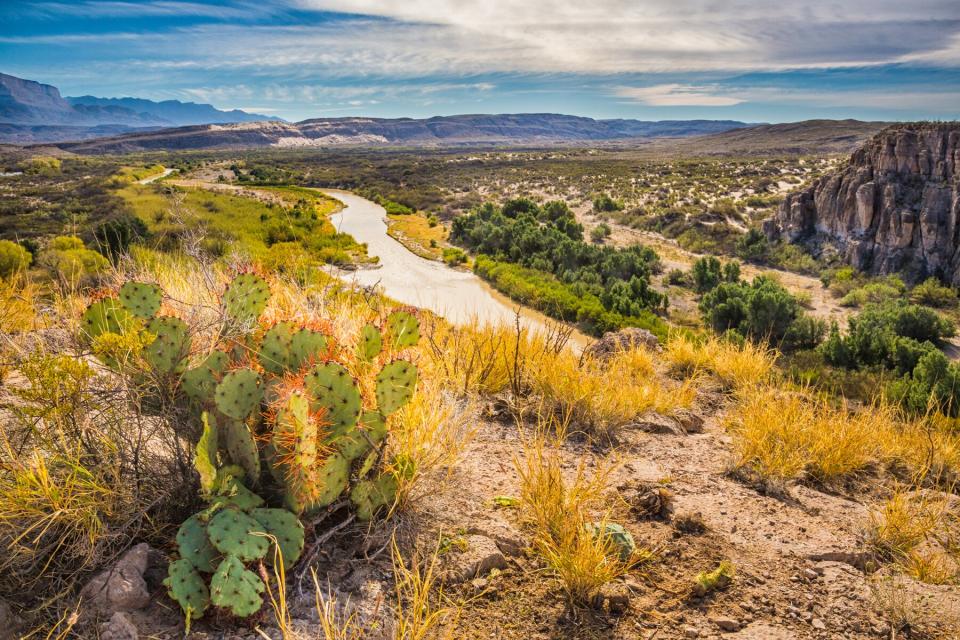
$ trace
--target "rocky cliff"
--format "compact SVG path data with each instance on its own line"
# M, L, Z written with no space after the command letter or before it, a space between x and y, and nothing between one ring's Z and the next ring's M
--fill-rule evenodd
M789 194L775 216L764 224L768 237L807 244L814 252L837 251L847 262L864 271L875 274L901 272L912 281L931 275L960 286L960 123L913 123L893 126L882 131L857 150L842 168L821 178L804 190Z

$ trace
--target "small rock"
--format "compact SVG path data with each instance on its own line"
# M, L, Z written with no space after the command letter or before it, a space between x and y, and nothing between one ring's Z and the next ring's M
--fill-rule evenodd
M103 571L92 579L81 591L81 597L95 608L105 612L131 611L143 608L149 603L150 595L144 576L149 561L150 547L147 543L141 543L127 551L114 566Z
M139 635L136 627L125 612L117 611L112 616L109 621L101 625L99 640L138 640Z
M826 625L822 619L816 618L812 618L811 624L815 629L820 630L826 630Z
M674 412L673 417L686 433L702 433L703 430L704 420L700 415L690 410L681 408Z
M484 576L494 569L505 569L507 565L507 560L494 540L484 536L476 535L469 535L464 538L466 546L464 551L454 554L451 558L447 576L449 581L454 583L461 582Z
M623 586L618 587L611 584L606 584L601 590L601 594L609 612L614 615L621 615L629 609L629 591Z
M619 488L621 496L630 507L632 513L640 517L669 518L673 512L673 493L661 484L653 482L638 481L624 485Z
M659 434L682 435L685 433L679 424L672 418L653 411L647 411L640 415L630 426L651 434Z
M810 568L806 568L803 573L806 578L811 581L816 580L819 576L818 572Z
M709 620L722 630L728 632L733 632L739 630L740 624L738 620L730 617L722 616L713 616Z
M648 330L632 327L628 327L617 331L607 333L584 349L584 354L588 356L603 360L610 358L620 352L639 347L656 351L660 351L659 341L657 337Z
M700 635L699 630L693 627L688 626L683 629L683 634L685 638L698 638Z
M489 580L486 578L476 578L470 581L470 585L476 592L481 593L487 590L489 585Z

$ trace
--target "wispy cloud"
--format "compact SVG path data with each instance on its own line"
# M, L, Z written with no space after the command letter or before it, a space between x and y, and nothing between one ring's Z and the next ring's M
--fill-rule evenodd
M657 106L699 106L722 107L737 105L745 101L736 97L715 93L716 89L702 86L684 85L674 83L657 85L646 87L620 87L616 89L615 95L646 105Z

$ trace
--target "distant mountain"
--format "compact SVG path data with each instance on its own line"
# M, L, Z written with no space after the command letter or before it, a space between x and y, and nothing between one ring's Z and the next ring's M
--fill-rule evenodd
M840 120L827 120L820 119L788 123L756 125L722 132L693 139L651 142L648 146L652 151L682 155L765 155L821 153L849 153L872 136L890 124L886 122L868 122L850 119Z
M240 111L220 111L209 105L171 101L157 102L130 98L104 99L88 96L64 99L56 87L0 73L0 142L29 143L87 139L135 129L145 130L189 124L244 122L276 119Z
M65 101L77 108L91 107L106 109L113 108L148 114L162 119L170 126L185 126L202 124L265 121L279 121L281 118L249 113L241 110L221 111L211 105L171 100L157 102L144 99L127 97L121 98L101 98L89 96L67 97Z
M582 143L684 136L695 136L749 126L743 122L698 120L684 121L596 120L589 118L555 114L501 114L497 115L463 115L416 119L406 118L390 119L357 117L310 119L298 123L264 122L184 127L147 132L139 132L73 144L61 144L62 148L82 153L116 153L151 150L274 147L318 147L342 145L389 145L434 146L477 144L545 144Z

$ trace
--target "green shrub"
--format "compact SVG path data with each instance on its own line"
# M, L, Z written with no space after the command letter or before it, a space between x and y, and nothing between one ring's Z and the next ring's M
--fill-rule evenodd
M739 264L735 262L721 263L719 259L713 256L708 256L695 261L692 268L692 275L696 292L705 293L717 287L721 282L732 283L738 282L740 277L740 269Z
M458 248L452 247L448 248L444 248L442 252L442 258L444 262L450 266L456 266L464 263L468 260L465 252Z
M612 199L608 194L601 194L593 199L593 211L600 213L619 211L625 207L622 202Z
M41 254L41 262L57 275L61 279L68 282L77 282L98 275L106 270L109 266L108 260L101 254L85 247L81 239L73 236L60 236L51 241L46 251Z
M956 291L950 287L943 285L940 281L935 278L929 278L912 289L910 293L910 298L912 302L933 307L942 308L953 308L957 306L958 299Z
M32 263L32 255L25 248L14 242L7 240L0 240L0 277L7 278L24 270Z
M601 243L611 235L611 228L605 223L600 223L590 231L591 240L596 243Z

